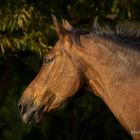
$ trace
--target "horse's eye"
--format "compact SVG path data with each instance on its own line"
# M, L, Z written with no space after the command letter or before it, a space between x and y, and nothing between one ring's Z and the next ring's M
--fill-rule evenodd
M53 58L51 58L51 59L46 57L45 59L44 57L44 63L48 63L52 62Z

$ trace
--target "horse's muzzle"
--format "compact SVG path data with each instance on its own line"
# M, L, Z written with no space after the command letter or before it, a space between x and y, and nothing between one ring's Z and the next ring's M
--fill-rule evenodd
M36 123L40 123L41 122L43 118L45 113L44 113L42 109L40 109L37 107L27 107L27 105L22 104L24 103L19 102L18 107L20 113L22 118L23 122L29 124Z

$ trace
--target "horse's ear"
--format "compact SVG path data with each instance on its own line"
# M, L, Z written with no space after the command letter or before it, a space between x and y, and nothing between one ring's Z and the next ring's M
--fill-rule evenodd
M66 31L64 27L60 24L58 22L56 16L52 14L51 16L52 16L53 23L55 27L55 29L59 37L60 38L61 38L65 35Z
M62 19L63 26L66 30L70 31L74 29L72 25L65 19Z

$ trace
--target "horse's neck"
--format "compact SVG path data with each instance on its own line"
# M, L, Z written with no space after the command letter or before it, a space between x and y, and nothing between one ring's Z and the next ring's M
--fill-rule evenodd
M132 79L131 74L129 76L129 73L126 68L123 61L126 61L124 57L122 55L121 57L110 49L106 47L105 46L104 48L102 43L97 44L92 41L88 40L89 41L82 44L86 46L85 51L85 53L83 50L80 56L83 63L83 72L86 78L88 83L93 91L94 91L96 95L100 96L112 111L118 119L124 126L130 132L133 128L133 130L140 129L140 123L137 117L140 116L140 107L138 112L138 110L137 110L140 105L140 96L137 95L136 96L134 92L140 92L140 91L139 84L135 84L131 82L136 82L136 80ZM120 63L118 68L117 64L114 63ZM135 110L135 113L130 113ZM123 62L118 62L121 61Z

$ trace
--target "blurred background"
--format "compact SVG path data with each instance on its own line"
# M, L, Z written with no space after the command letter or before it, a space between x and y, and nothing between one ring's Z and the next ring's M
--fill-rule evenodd
M70 21L74 27L80 28L91 29L94 19L98 17L99 22L113 26L114 26L121 21L129 20L140 21L140 4L139 0L66 0L14 0L0 0L0 140L73 140L131 140L130 137L113 115L105 104L98 98L91 93L86 93L82 96L76 99L70 101L62 108L56 111L52 114L48 114L45 121L41 124L37 125L26 125L22 122L17 109L17 103L22 93L27 86L34 78L40 68L44 54L48 52L53 46L58 39L55 32L54 33L51 17L51 13L55 14L59 20L63 17Z

